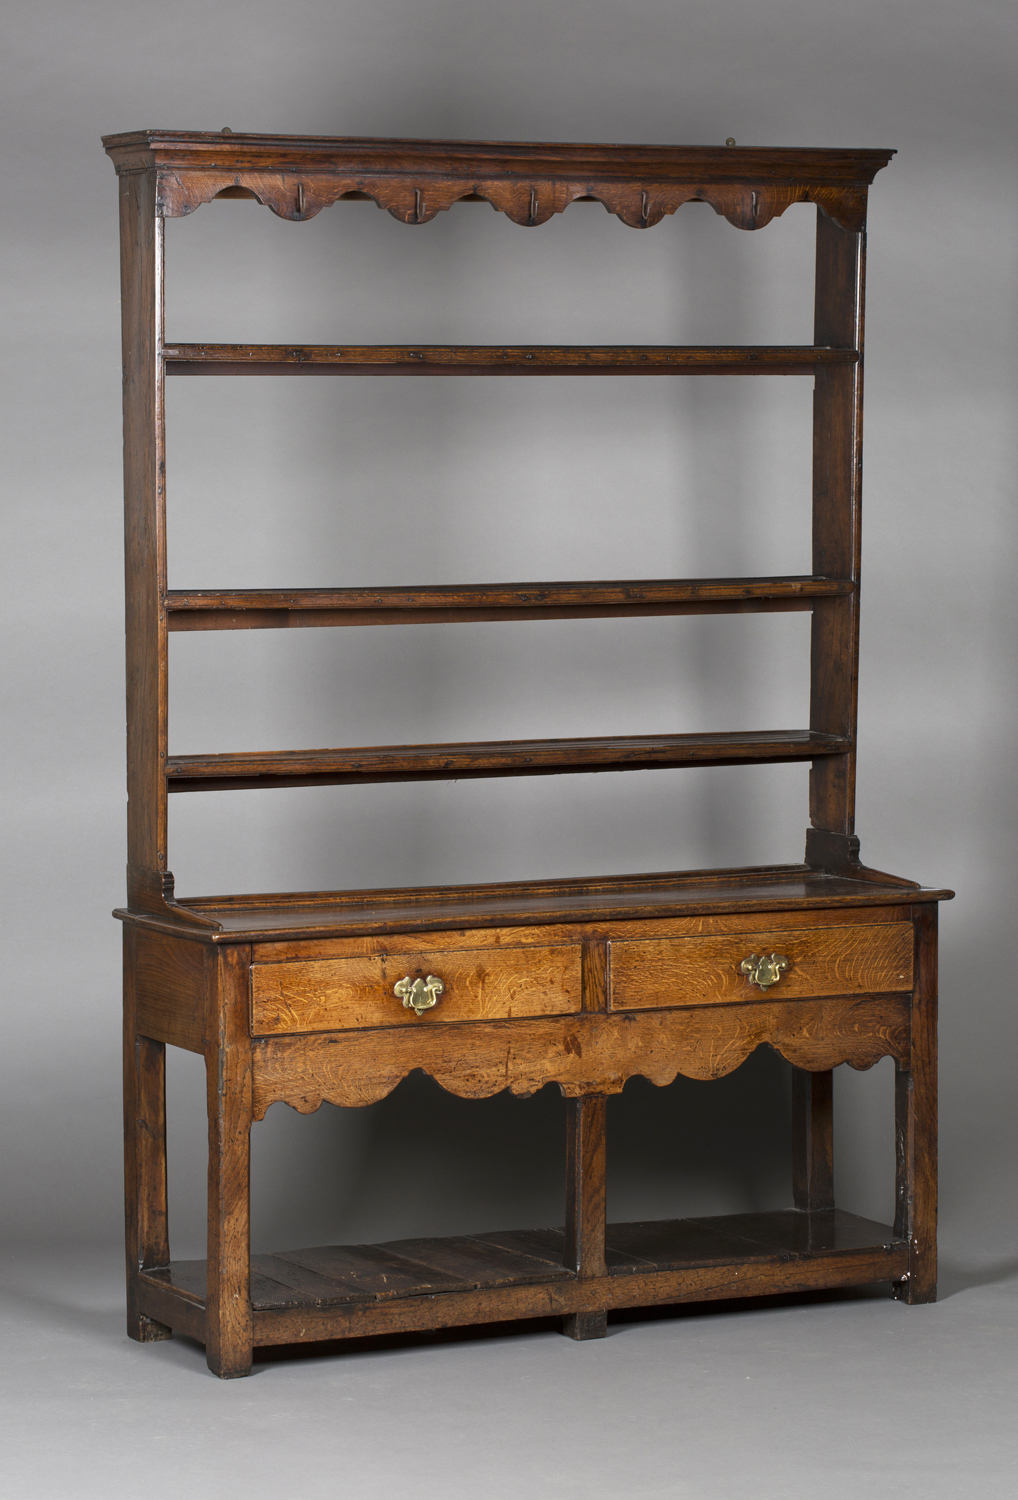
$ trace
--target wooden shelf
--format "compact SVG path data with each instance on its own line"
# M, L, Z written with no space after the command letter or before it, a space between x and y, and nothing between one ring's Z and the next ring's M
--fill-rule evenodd
M847 738L803 730L661 735L369 747L293 751L167 756L166 766L167 789L172 792L312 785L355 784L646 769L701 765L789 762L849 753L852 744Z
M618 617L811 610L814 600L849 595L855 590L851 580L798 575L768 578L497 584L491 585L272 590L196 590L168 592L165 600L170 632L413 623Z
M857 349L808 346L683 347L679 346L316 346L197 344L172 343L164 348L166 375L411 375L434 376L475 375L813 375L817 367L854 365L860 360Z
M331 1317L335 1337L570 1313L586 1306L611 1309L753 1296L765 1286L769 1293L894 1281L908 1269L908 1246L890 1227L837 1210L781 1211L607 1226L605 1242L606 1275L582 1280L564 1263L564 1230L513 1231L446 1238L398 1240L378 1245L326 1246L251 1257L251 1297L258 1344L329 1338ZM172 1316L179 1326L205 1310L205 1261L176 1261L143 1274L154 1317Z
M115 914L122 919L186 933L188 922L200 922L210 943L256 942L475 929L710 917L725 914L759 914L765 928L774 914L791 908L806 912L933 902L951 898L950 890L922 888L893 876L860 868L854 878L823 873L802 864L750 868L657 872L651 874L506 882L483 885L221 895L183 899L164 915L148 917L121 909Z

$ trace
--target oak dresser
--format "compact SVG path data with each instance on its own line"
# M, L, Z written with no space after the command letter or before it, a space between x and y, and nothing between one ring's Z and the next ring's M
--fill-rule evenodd
M865 868L854 831L860 522L863 277L867 189L891 151L509 144L144 131L103 138L118 173L121 221L127 558L128 892L124 911L126 1191L129 1334L144 1342L181 1332L200 1340L220 1377L247 1374L255 1347L552 1316L577 1340L603 1335L613 1309L889 1282L908 1303L933 1300L936 1286L936 904L951 895ZM812 574L799 576L320 589L168 590L166 562L164 383L167 376L792 376L814 382ZM816 205L815 332L811 346L270 346L172 342L163 331L164 220L241 196L298 225L344 199L370 199L409 226L480 199L521 226L539 226L577 201L595 200L632 228L649 228L691 201L705 203L739 229L755 232L794 205ZM169 631L761 612L811 611L810 724L805 729L180 755L167 752ZM172 792L808 761L810 827L801 865L458 887L177 898L167 856L167 803ZM414 1068L466 1099L559 1085L567 1108L567 1198L561 1227L250 1254L249 1131L272 1104L361 1106L383 1098ZM792 1065L792 1206L764 1213L631 1224L606 1223L606 1100L636 1074L665 1086L678 1075L707 1081L729 1073L764 1043ZM836 1209L833 1196L832 1075L839 1064L867 1068L888 1055L896 1067L897 1215L885 1226ZM204 1262L173 1261L166 1227L165 1046L204 1055L208 1082L208 1251Z

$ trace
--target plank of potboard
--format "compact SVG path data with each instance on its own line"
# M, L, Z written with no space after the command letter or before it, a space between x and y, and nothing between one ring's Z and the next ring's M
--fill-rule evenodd
M861 1250L894 1242L896 1236L889 1226L836 1209L807 1212L791 1209L764 1213L754 1213L705 1218L693 1221L703 1228L739 1236L760 1246L762 1252L809 1256Z
M720 1219L704 1225L688 1219L610 1224L606 1234L607 1242L617 1254L646 1261L660 1269L698 1264L725 1263L766 1258L773 1251L720 1227L728 1221Z
M179 1261L174 1259L169 1266L145 1272L146 1277L165 1284L203 1304L206 1300L207 1284L207 1261L201 1260ZM292 1304L265 1300L281 1290L261 1275L251 1271L251 1299L255 1306L276 1306Z
M326 1277L352 1285L374 1297L383 1299L425 1292L470 1288L473 1282L437 1269L432 1269L373 1245L330 1246L274 1253L274 1258L306 1268Z
M473 1237L460 1236L437 1239L418 1238L383 1243L378 1248L456 1277L473 1286L489 1286L564 1278L571 1274L564 1265L558 1265L516 1249L508 1249Z
M518 1249L526 1253L552 1260L555 1264L562 1264L565 1247L564 1229L545 1229L487 1233L474 1238L511 1249ZM606 1245L605 1259L608 1271L627 1270L650 1270L652 1263Z
M303 1304L326 1305L343 1302L373 1300L373 1294L334 1277L329 1277L273 1255L252 1256L252 1269ZM253 1297L253 1302L260 1307L281 1305L277 1300L261 1303Z

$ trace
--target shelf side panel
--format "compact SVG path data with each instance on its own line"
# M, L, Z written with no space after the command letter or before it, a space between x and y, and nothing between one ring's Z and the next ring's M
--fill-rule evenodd
M865 231L850 232L818 209L814 336L817 343L849 343L860 352L860 362L852 366L817 368L814 395L813 472L813 571L848 578L858 585L860 560L862 399L862 367ZM812 827L843 835L854 833L855 751L859 626L857 589L852 594L819 602L813 613L811 644L811 728L852 741L844 755L813 766L810 785L810 816Z
M157 212L155 176L148 171L119 177L123 346L127 711L128 855L130 901L136 909L161 909L161 888L156 875L166 870L166 804L163 772L167 741L167 648L165 619L160 602L166 586L165 469L164 397L161 364L163 305L163 219Z

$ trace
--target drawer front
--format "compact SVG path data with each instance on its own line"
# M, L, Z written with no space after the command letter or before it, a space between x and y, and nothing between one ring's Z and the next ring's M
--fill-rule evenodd
M913 982L913 930L911 922L769 931L711 936L610 942L609 1008L615 1010L676 1007L755 1000L771 995L777 1000L911 990ZM775 983L761 989L740 967L752 955L769 958L772 953L787 958L787 966Z
M252 1034L257 1036L384 1027L561 1015L579 1012L582 1003L581 952L580 945L417 952L251 965ZM405 979L423 981L435 975L444 987L434 1006L418 1013L393 992L396 984Z

